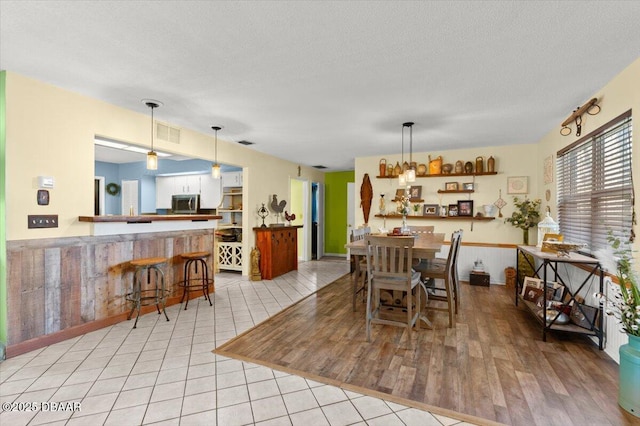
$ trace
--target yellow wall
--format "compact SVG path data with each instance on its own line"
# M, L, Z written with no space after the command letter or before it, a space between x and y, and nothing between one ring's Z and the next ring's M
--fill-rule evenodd
M90 235L90 225L78 222L78 215L93 215L94 134L142 145L150 144L150 117L148 111L138 113L52 86L8 71L6 77L6 240L21 240ZM244 239L247 243L244 256L248 260L250 248L256 243L252 228L260 224L256 211L263 201L267 206L272 194L288 194L290 177L297 176L298 165L228 141L219 136L218 155L219 162L243 167L245 191L243 223L247 224ZM203 134L183 127L181 134L181 144L176 144L155 140L155 149L213 161L213 134ZM55 177L55 188L50 191L50 204L44 207L36 204L37 177L42 175ZM28 214L59 214L59 227L50 229L27 229ZM302 166L301 178L319 182L324 182L324 174L314 168ZM163 121L160 108L155 115L156 120ZM211 123L203 123L203 129L208 129Z
M458 200L469 199L474 200L474 214L485 204L493 204L499 197L502 189L502 198L508 203L501 211L506 218L513 210L512 196L507 194L507 176L529 176L529 198L539 197L537 178L537 146L530 144L465 149L423 153L413 153L413 160L419 163L428 164L428 155L432 158L442 156L444 163L455 164L457 160L475 162L476 157L483 156L486 168L486 160L492 155L495 160L497 175L491 176L479 176L475 178L476 190L469 197L465 194L437 194L438 189L444 189L446 182L456 182L460 184L473 181L473 177L449 177L417 178L415 184L422 187L422 198L426 204L455 204ZM444 232L449 236L455 229L463 229L465 242L504 243L522 243L522 232L509 224L505 224L503 219L498 218L489 222L474 222L472 232L470 221L418 219L409 221L409 225L434 225L437 232ZM373 216L378 213L380 193L384 193L387 201L387 210L395 210L395 203L390 203L399 187L397 179L377 179L380 157L364 157L356 159L356 205L359 205L360 196L359 191L364 173L368 173L372 183L374 196L369 221L370 226L375 230L383 226L383 219ZM362 225L364 221L362 209L358 207L356 211L356 226ZM400 226L401 219L386 220L386 229ZM399 155L386 157L387 162L395 163L401 159ZM530 238L535 238L533 231Z
M592 116L585 113L582 117L582 136L586 135L630 109L632 110L634 128L633 133L634 144L633 151L633 173L634 187L637 194L640 187L640 126L637 125L640 118L640 57L620 73L604 87L584 99L584 103L595 96L602 110L598 114ZM557 212L556 207L556 183L555 164L557 151L581 138L575 137L575 125L571 125L572 134L568 136L560 136L560 124L567 117L563 117L562 121L543 138L539 142L538 146L537 169L541 171L538 176L538 185L544 203L543 207L546 208L546 202L543 195L546 189L551 189L551 199L549 203L553 212ZM545 185L542 173L544 161L549 156L553 157L554 171L553 182ZM637 257L640 246L636 240L634 251ZM638 203L636 199L636 212L638 209ZM568 118L572 111L567 111Z
M469 197L475 201L474 207L495 202L500 190L507 205L502 211L505 218L513 212L513 196L506 194L507 176L529 176L529 198L541 198L543 213L549 205L553 217L557 219L555 162L557 151L576 141L574 125L571 136L560 136L560 124L567 117L563 117L548 134L535 144L488 147L413 154L413 161L426 164L430 154L432 158L442 155L445 162L454 163L458 160L473 161L478 155L487 158L491 155L496 159L497 176L482 176L476 178L476 192ZM598 98L601 112L595 116L583 115L582 134L585 135L630 109L637 114L640 109L640 59L637 59L603 88L584 98L584 102L594 97ZM468 242L501 243L522 244L522 231L504 222L504 218L488 222L474 223L472 232L469 222L413 220L408 225L435 225L437 230L449 234L455 229L461 228L465 231L464 240ZM382 219L373 217L377 212L380 192L384 192L387 200L392 199L398 186L396 179L377 179L380 156L356 158L356 204L360 204L359 189L364 173L368 173L373 184L374 198L369 223L375 229L383 225ZM451 179L445 178L418 178L415 184L422 185L422 192L425 203L439 203L437 189L444 189L444 182L451 181L465 182L471 179L456 177ZM634 188L640 188L640 149L636 146L633 151ZM543 171L544 161L549 155L553 158L554 174L553 182L545 185ZM467 196L445 195L441 199L453 202ZM391 228L400 224L400 219L387 220L386 227ZM363 223L362 209L357 209L356 221L359 226ZM537 227L530 232L530 241L537 241ZM387 162L400 161L400 155L386 157ZM545 192L548 188L551 193L550 202L545 201ZM640 245L637 241L633 247L637 257ZM637 141L638 130L637 125L635 131ZM572 111L567 111L568 118Z

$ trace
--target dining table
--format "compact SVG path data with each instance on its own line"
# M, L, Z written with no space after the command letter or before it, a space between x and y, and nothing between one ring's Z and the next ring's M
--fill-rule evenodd
M415 262L423 259L431 259L435 258L437 253L441 251L445 234L439 233L434 233L427 236L414 236L415 239L412 252L412 256ZM358 277L360 277L361 272L360 268L362 259L365 258L367 249L366 242L366 238L348 243L344 246L349 250L349 254L354 257L354 270L351 277L353 294L355 299L355 294L359 291L358 286ZM425 316L420 317L427 325L431 326L431 324ZM389 235L389 238L397 238L397 236Z

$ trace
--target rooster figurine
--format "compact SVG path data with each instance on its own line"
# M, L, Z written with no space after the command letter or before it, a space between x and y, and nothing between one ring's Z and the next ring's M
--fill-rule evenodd
M276 220L278 220L278 218L282 212L283 212L286 205L286 201L282 200L278 202L276 194L273 194L273 198L270 205L272 212L273 210L276 214Z
M292 221L296 219L296 215L292 213L293 214L289 214L286 210L285 213L285 218L289 223L290 226Z

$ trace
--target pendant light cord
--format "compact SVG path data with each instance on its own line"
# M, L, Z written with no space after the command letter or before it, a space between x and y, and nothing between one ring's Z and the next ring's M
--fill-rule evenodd
M149 105L151 109L151 152L154 152L154 134L153 130L154 124L154 110L155 106L152 104L150 105Z

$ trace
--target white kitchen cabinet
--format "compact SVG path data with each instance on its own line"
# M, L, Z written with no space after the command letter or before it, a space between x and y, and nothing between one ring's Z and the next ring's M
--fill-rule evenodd
M221 182L221 178L214 179L210 174L205 175L201 175L200 184L200 208L205 209L217 209L220 205L222 197Z
M239 187L243 186L243 176L242 171L238 171L234 172L226 172L221 174L222 180L222 187Z
M175 184L174 189L174 194L200 194L201 188L201 175L181 175L177 176L173 176Z
M175 183L174 177L164 176L157 176L156 179L156 209L171 209L172 197L174 193Z

